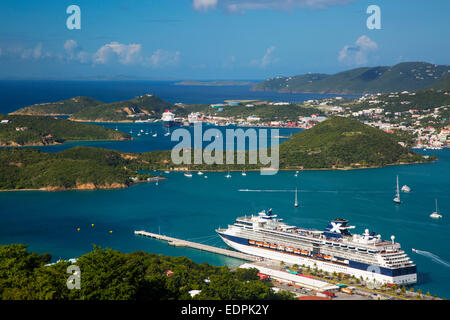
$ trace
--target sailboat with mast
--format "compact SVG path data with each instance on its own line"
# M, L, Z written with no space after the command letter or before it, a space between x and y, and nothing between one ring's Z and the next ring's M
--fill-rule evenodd
M431 218L438 219L442 218L442 216L443 215L439 214L438 208L438 204L437 199L435 199L436 211L431 214L430 215Z
M400 194L399 187L399 183L398 174L397 176L397 180L396 195L394 199L392 200L396 203L399 204L401 203Z

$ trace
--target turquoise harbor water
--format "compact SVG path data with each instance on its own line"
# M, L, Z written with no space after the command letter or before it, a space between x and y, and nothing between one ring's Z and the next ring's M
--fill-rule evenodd
M232 179L225 179L225 173L207 173L208 178L194 174L190 179L179 173L164 174L168 179L159 183L139 184L127 189L102 191L32 192L0 192L0 244L27 243L32 251L52 253L53 260L77 257L91 250L94 244L126 252L140 250L174 256L186 256L197 262L206 262L217 265L238 266L242 261L188 248L174 248L160 241L134 236L133 231L142 229L224 247L214 230L232 223L237 216L255 214L261 210L271 208L289 224L323 230L331 219L338 217L346 218L357 228L353 231L361 233L367 228L381 234L385 240L394 235L408 254L417 263L419 284L415 287L444 297L450 298L450 149L424 152L438 156L439 161L430 164L387 167L376 169L345 171L304 171L296 178L293 172L281 172L274 176L262 176L257 172L248 172L246 178L237 172L232 172ZM124 84L74 83L70 85L56 83L0 83L0 112L8 112L27 104L61 99L84 94L108 101L131 98L136 95L152 91L166 99L175 90L171 102L220 102L227 97L244 99L255 96L261 98L262 93L248 93L248 88L168 88L139 83ZM79 144L135 152L170 149L175 143L163 135L166 130L159 124L118 124L118 129L128 133L132 129L135 140L118 142L78 142L40 148L45 151L56 152ZM402 195L403 204L396 206L393 202L396 175L399 175L401 185L406 184L412 188L412 193ZM434 198L439 200L439 208L444 218L438 221L428 217L434 210ZM140 129L159 132L155 139L149 135L136 136ZM300 206L295 209L293 191L297 186L300 191L299 196ZM288 136L300 129L280 129L280 136ZM291 100L295 96L276 96L265 97L274 100ZM413 253L410 248L420 250L421 254ZM243 189L272 191L238 191ZM116 124L103 124L114 129ZM319 98L310 95L302 99Z
M427 151L438 156L440 160L431 164L386 167L377 169L342 171L303 171L296 179L293 172L281 172L274 176L262 176L255 172L248 172L246 178L237 172L232 172L232 179L225 179L225 173L206 173L208 178L194 174L190 179L179 173L164 174L168 179L158 184L139 184L127 189L102 191L32 192L0 192L0 244L23 243L29 244L31 250L51 253L54 259L76 257L91 250L94 243L126 252L139 250L176 256L185 255L197 262L206 262L218 265L238 265L241 261L192 249L171 247L160 241L134 236L133 230L145 230L220 246L225 246L214 232L215 228L233 223L236 216L254 214L261 210L271 208L288 223L300 226L323 229L332 218L341 217L349 219L351 224L356 226L355 232L361 233L367 228L381 234L385 240L394 235L406 251L418 265L419 281L417 288L446 297L450 296L450 228L449 217L450 183L448 173L450 169L450 149L437 151ZM401 184L408 184L412 189L411 193L402 195L403 204L395 205L392 201L397 173ZM434 198L438 198L440 211L445 217L441 220L431 220L428 215L434 211ZM299 188L300 208L293 207L295 186ZM412 252L411 248L429 252L422 255ZM271 191L238 191L243 189ZM116 142L115 148L120 148L121 142Z

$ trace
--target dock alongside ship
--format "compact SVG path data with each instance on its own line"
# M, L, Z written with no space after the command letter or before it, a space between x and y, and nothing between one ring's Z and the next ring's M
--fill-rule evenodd
M258 257L251 255L235 251L225 249L203 244L184 240L163 235L148 232L141 230L143 231L134 231L134 235L138 235L153 238L159 240L167 241L169 245L180 247L188 247L204 251L210 252L227 256L243 260L250 261L256 261L260 260Z

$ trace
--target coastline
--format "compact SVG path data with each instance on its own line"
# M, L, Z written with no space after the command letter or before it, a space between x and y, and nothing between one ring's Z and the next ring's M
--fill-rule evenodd
M77 142L98 142L119 141L128 141L133 140L135 139L131 137L130 139L125 139L127 138L121 139L105 139L85 140L68 140L61 142L56 142L44 144L42 143L35 144L15 145L8 145L0 144L0 148L19 148L26 147L47 146L51 146L62 145L66 143Z
M92 183L88 183L80 184L74 188L70 188L49 186L40 188L24 189L8 189L0 190L0 192L10 192L21 191L25 192L30 191L53 192L70 191L91 191L106 190L110 190L123 189L131 187L136 184L147 183L165 180L167 180L167 178L156 176L158 177L153 177L151 181L134 181L129 184L116 183L112 183L108 185L102 185L98 186Z
M416 164L427 164L432 163L438 160L437 158L436 160L430 161L404 163L404 162L400 163L396 163L383 165L379 166L357 167L332 168L304 168L300 167L296 168L281 168L277 171L344 171L357 170L376 169L391 166L413 165ZM257 172L265 168L253 169L227 169L219 170L201 169L189 169L185 168L175 169L166 169L152 169L155 171L183 172L229 172L240 172L244 171L249 172ZM270 167L265 170L270 171Z

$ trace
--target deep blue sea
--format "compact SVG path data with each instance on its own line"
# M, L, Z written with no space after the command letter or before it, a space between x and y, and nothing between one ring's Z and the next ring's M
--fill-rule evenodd
M172 247L160 241L134 236L133 231L142 229L219 246L224 246L213 230L232 223L237 216L256 213L261 210L271 208L289 224L312 228L323 229L331 219L338 217L347 218L356 228L353 232L361 233L367 228L381 234L385 240L393 234L418 267L419 284L415 287L448 298L450 294L450 149L420 152L427 154L436 154L439 160L431 164L392 166L376 169L341 171L303 171L295 178L293 172L281 172L273 176L262 176L257 172L248 172L246 177L237 172L232 172L232 179L225 179L225 173L207 173L208 178L194 174L190 179L179 173L164 174L168 179L155 184L140 184L121 190L48 192L0 192L0 244L25 243L34 251L52 253L53 259L77 257L91 250L93 244L128 252L139 250L176 256L184 255L198 262L206 262L217 265L239 265L242 261L193 249ZM82 144L127 151L143 151L169 149L173 144L168 137L163 136L164 129L154 124L118 124L118 129L127 132L132 129L135 135L139 129L158 131L158 137L141 136L132 141L116 142L81 142L43 148L48 151L58 151L71 146ZM54 100L96 91L86 83L78 83L84 91L54 83ZM219 94L220 90L232 90L228 87L212 88L216 92L214 100L208 93L211 88L195 87L196 94L183 92L185 96L202 103L202 89L208 103L228 98L226 93ZM412 188L412 192L402 195L403 204L397 206L392 202L397 174L401 185L406 184ZM6 112L5 101L13 101L17 90L9 93L0 82L2 112ZM432 220L428 215L435 210L435 197L439 202L439 210L445 217L441 220ZM236 86L233 98L248 98L253 93ZM41 82L38 87L45 92L37 100L51 97L51 91ZM295 209L293 190L297 187L300 191L299 196L300 206ZM21 97L21 105L38 102L29 97ZM280 136L295 133L299 129L282 129ZM109 88L105 91L100 90L102 83L94 83L99 95L106 95ZM161 89L168 96L172 85ZM176 86L174 92L185 90L189 88ZM412 248L420 250L421 254L411 252ZM170 101L179 101L178 96ZM242 189L259 190L250 192Z
M226 100L239 99L257 99L275 101L300 102L312 99L331 97L337 95L315 94L285 94L273 92L256 92L250 91L250 86L187 86L175 85L175 81L10 81L0 80L0 113L8 113L31 104L57 101L77 96L88 96L106 103L130 99L145 94L153 94L171 103L181 102L190 104L203 103L207 104L222 103Z

